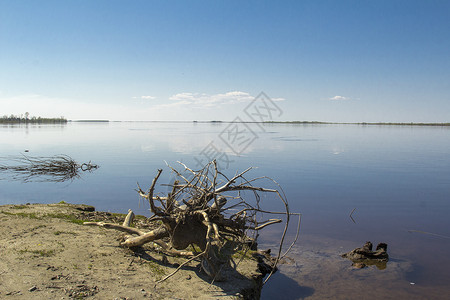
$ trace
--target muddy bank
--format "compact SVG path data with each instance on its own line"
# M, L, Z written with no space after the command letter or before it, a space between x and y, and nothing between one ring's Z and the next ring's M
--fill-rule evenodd
M171 278L157 285L154 283L173 271L186 259L179 257L166 257L153 245L148 244L135 251L119 247L120 233L99 227L82 226L83 221L101 221L121 223L126 215L94 211L94 207L62 203L58 204L7 205L0 207L0 299L63 299L80 298L103 299L226 299L258 299L261 291L261 283L264 276L259 269L257 259L247 254L234 271L231 269L225 272L226 281L211 283L207 275L200 271L199 262L195 260L183 267ZM135 223L138 228L150 228L143 217L138 217Z

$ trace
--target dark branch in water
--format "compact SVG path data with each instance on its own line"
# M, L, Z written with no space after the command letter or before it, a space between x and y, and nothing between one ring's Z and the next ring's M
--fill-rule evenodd
M99 167L99 166L90 162L79 164L70 157L66 155L58 155L50 157L31 157L23 155L22 156L0 157L0 161L7 161L7 163L0 163L0 174L3 173L0 179L17 180L28 182L36 181L41 182L63 182L69 180L73 180L80 177L80 171L87 171L91 172Z
M353 222L353 223L357 224L356 223L352 216L354 212L356 209L355 207L351 212L349 216L350 218Z

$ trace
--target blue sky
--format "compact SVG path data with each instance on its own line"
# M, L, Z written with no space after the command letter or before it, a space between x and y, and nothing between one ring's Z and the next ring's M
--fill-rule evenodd
M262 91L274 100L283 112L276 120L309 120L345 122L450 122L450 1L319 1L83 1L32 1L0 0L0 115L25 113L49 117L64 116L69 119L150 120L230 120L243 115L244 108Z

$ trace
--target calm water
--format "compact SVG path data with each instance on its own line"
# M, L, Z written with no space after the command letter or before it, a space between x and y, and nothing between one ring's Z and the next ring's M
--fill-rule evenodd
M253 173L254 177L265 175L272 177L283 186L292 211L302 212L301 237L290 255L295 262L281 266L281 272L277 273L263 289L263 299L319 299L328 298L352 299L359 297L366 299L382 298L403 299L447 299L450 292L450 127L357 126L349 125L299 125L277 124L260 127L256 124L246 124L244 136L233 136L228 123L70 123L63 126L0 126L0 156L23 154L26 148L32 156L69 155L79 162L93 161L101 166L98 170L70 183L25 183L0 179L0 204L21 203L52 203L62 201L91 204L100 210L124 213L130 208L140 214L149 215L148 207L139 200L135 191L137 181L143 187L148 187L157 169L166 169L159 182L170 182L172 177L164 161L176 166L176 161L181 161L196 169L200 160L206 162L208 154L218 153L222 170L230 176L251 166L259 166ZM349 261L340 258L340 254L361 246L368 239L375 244L386 241L391 259L383 271L374 267L358 270L352 269ZM262 248L275 246L280 228L275 226L264 231L260 243ZM280 209L280 203L268 198L262 198L268 209ZM353 216L354 222L348 217L354 208ZM159 186L160 193L168 189Z

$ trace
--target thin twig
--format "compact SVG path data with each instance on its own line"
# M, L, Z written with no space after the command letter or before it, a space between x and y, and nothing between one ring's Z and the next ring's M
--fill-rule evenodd
M171 277L175 274L185 265L193 260L198 258L206 254L205 251L204 251L182 263L177 269L170 274L166 276L160 280L155 283L158 284L166 280Z

